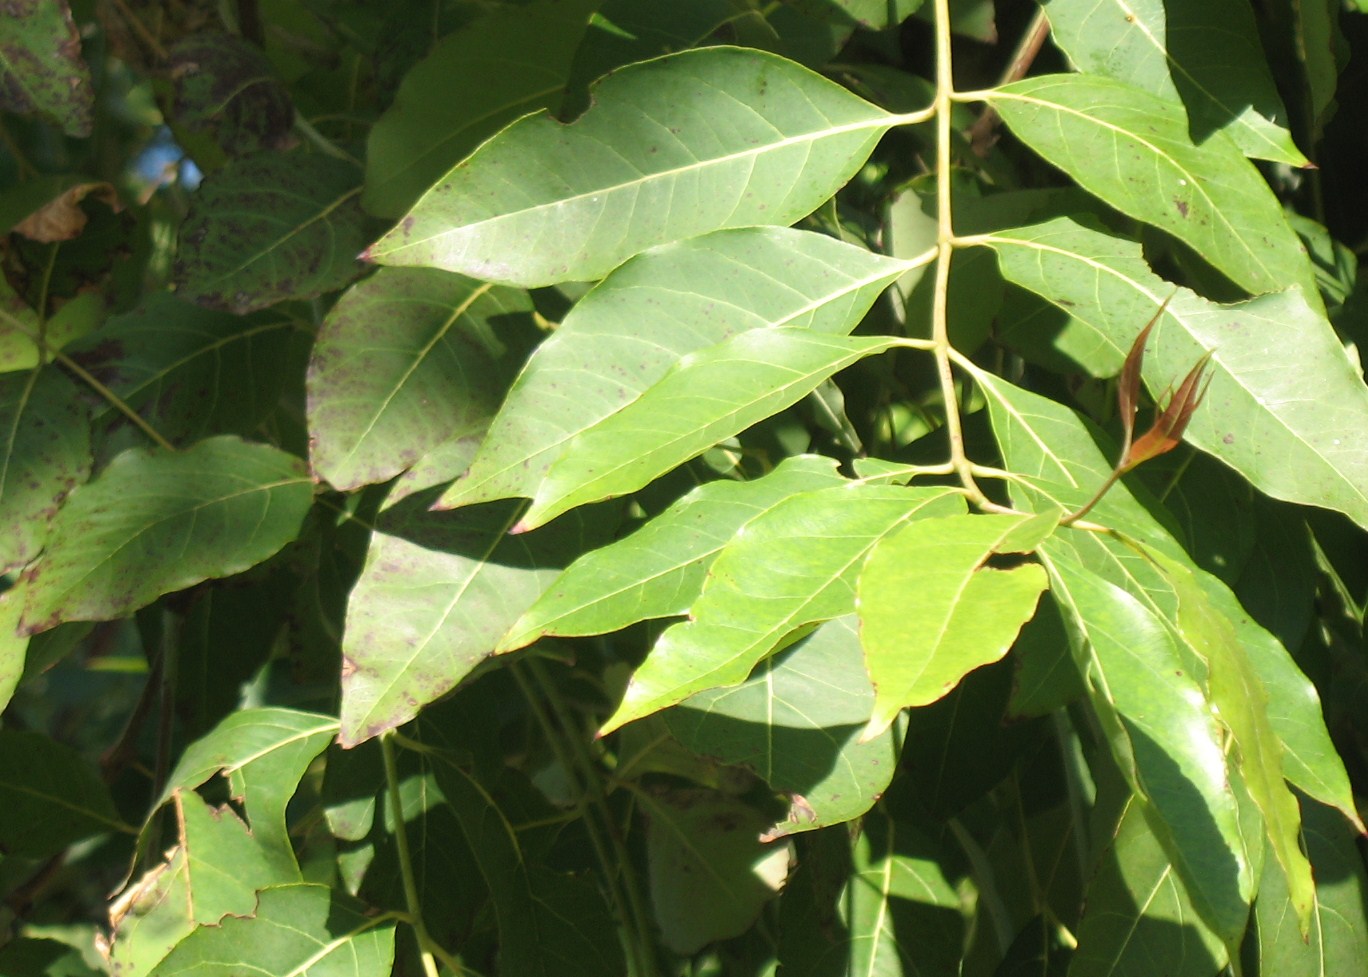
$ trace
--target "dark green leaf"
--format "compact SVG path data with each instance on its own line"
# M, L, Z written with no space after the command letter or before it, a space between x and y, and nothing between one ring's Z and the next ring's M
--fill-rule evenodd
M295 112L287 89L276 76L266 53L240 36L211 30L185 37L168 50L166 71L171 81L169 123L211 140L228 157L244 156L262 150L281 150L289 148Z
M89 70L81 56L81 41L66 0L13 0L7 7L0 25L0 109L23 114L38 114L56 121L68 135L79 137L91 135L94 94Z
M108 789L93 769L74 750L39 733L0 729L0 855L40 858L55 854L70 844L93 834L131 830L118 816Z

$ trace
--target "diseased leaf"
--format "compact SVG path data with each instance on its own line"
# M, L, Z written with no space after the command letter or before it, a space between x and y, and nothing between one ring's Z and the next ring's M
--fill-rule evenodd
M1051 0L1048 10L1052 39L1080 71L1128 83L1170 102L1181 101L1187 112L1192 143L1201 144L1213 132L1224 131L1245 155L1301 167L1306 161L1287 131L1286 116L1249 6L1241 0L1205 0L1199 3L1166 4L1160 0Z
M40 733L6 729L0 730L0 851L6 856L45 858L88 836L112 831L129 831L129 827L119 818L108 788L93 769L75 750Z
M500 653L522 647L545 635L590 635L616 631L638 621L684 614L699 594L710 566L720 551L743 527L795 493L836 485L843 481L832 459L803 455L784 460L773 472L749 482L716 481L699 486L627 538L584 554L565 570L499 643Z
M392 105L370 129L366 155L367 174L362 203L369 212L396 219L465 156L512 121L532 111L557 108L589 17L601 0L538 0L497 9L444 37L425 58L406 73Z
M439 500L442 508L507 497L531 497L572 438L634 401L687 355L712 346L746 330L781 326L800 327L826 334L848 334L884 288L903 272L907 265L816 233L780 228L747 228L723 231L651 250L624 263L574 307L560 327L537 349L515 383L467 475L455 483Z
M93 122L94 93L89 70L81 56L81 41L66 0L12 0L7 6L4 19L0 24L0 108L21 114L38 114L56 121L68 135L76 137L90 136Z
M0 375L0 524L8 527L0 536L0 574L26 564L36 556L46 540L51 522L67 493L88 478L91 466L89 421L75 386L53 368Z
M857 742L874 702L854 619L848 616L827 622L785 650L761 662L746 681L735 687L698 693L662 714L669 728L685 746L697 753L750 769L791 802L786 818L765 831L766 840L853 820L869 810L886 789L897 767L899 730L889 729L865 743Z
M180 942L152 972L151 977L175 977L184 973L212 977L235 977L245 972L316 975L320 977L389 977L394 958L394 922L391 916L366 916L358 904L323 885L301 883L267 888L260 892L255 912L249 917L230 916L217 925L200 927Z
M515 531L534 528L579 505L632 492L716 444L792 405L829 377L861 359L903 344L900 338L832 336L793 328L751 330L680 360L672 370L634 402L574 437L550 468Z
M874 547L860 572L857 599L861 640L869 673L875 688L875 706L864 737L884 732L903 708L927 705L948 693L967 672L1005 656L1022 625L1033 615L1038 598L1047 585L1044 571L1036 563L1000 570L982 566L996 552L1029 552L1054 530L1057 515L1032 516L958 515L916 520L884 538Z
M720 229L762 223L787 225L812 211L851 177L896 118L790 61L753 50L705 47L630 66L605 78L593 89L593 107L568 126L542 114L520 120L490 140L426 194L398 226L369 249L366 256L382 263L441 267L498 283L531 286L600 278L629 257L652 246Z
M21 580L0 595L0 714L7 707L24 673L29 639L19 634L19 626L27 584Z
M168 122L184 130L211 141L228 157L248 155L261 150L282 150L290 148L295 113L288 89L279 81L265 52L242 37L221 31L204 31L184 37L167 51L166 74L170 80Z
M190 210L180 227L174 276L180 295L200 305L242 314L267 307L283 300L310 298L343 286L363 270L355 257L366 244L367 226L358 203L360 175L354 165L324 155L262 153L240 158L208 176L192 198Z
M212 577L230 576L265 560L293 540L312 501L312 486L299 460L275 448L224 436L200 442L183 452L136 449L122 453L94 480L72 494L53 522L46 551L26 573L29 589L22 627L25 634L43 631L69 620L106 620L126 615L166 593L181 590Z
M1151 391L1157 393L1185 373L1202 353L1211 351L1211 388L1185 434L1188 441L1235 468L1261 490L1275 498L1338 509L1368 527L1368 452L1363 451L1362 431L1368 428L1368 388L1349 362L1329 322L1294 288L1228 306L1218 305L1180 287L1165 309L1149 342L1143 373ZM1144 322L1173 288L1149 270L1138 244L1061 220L996 233L983 240L997 251L1004 275L1070 312L1081 330L1085 322L1097 335L1099 355L1086 365L1101 377L1119 370L1138 323Z
M313 469L340 491L387 480L460 431L488 422L537 334L531 318L532 304L525 292L476 282L433 269L384 269L350 289L331 310L316 340L308 375L308 411Z
M1275 195L1229 137L1217 131L1195 144L1180 107L1126 84L1097 75L1041 75L994 90L990 101L1016 135L1085 188L1129 216L1161 228L1191 246L1203 258L1249 293L1272 292L1298 283L1313 303L1317 294L1312 270L1304 249L1286 221ZM1146 175L1142 180L1132 175L1142 169Z
M913 519L964 512L962 497L945 489L852 484L793 495L750 523L724 548L712 565L701 596L690 608L690 620L670 627L634 674L614 715L601 727L604 733L705 690L736 685L789 634L804 626L854 612L855 584L860 566L872 547L890 531Z

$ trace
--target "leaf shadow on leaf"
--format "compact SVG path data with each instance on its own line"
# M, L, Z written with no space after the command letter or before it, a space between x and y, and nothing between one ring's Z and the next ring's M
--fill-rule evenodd
M1252 99L1247 97L1231 102L1231 90L1223 91L1221 100L1216 98L1186 70L1176 68L1170 71L1174 85L1187 111L1189 121L1188 132L1194 144L1200 145L1213 135L1237 123L1249 108L1264 116L1279 114L1280 105L1255 106ZM1182 0L1165 0L1165 46L1171 66L1208 64L1212 58L1210 48L1210 32L1200 29L1200 15L1193 5ZM1234 34L1241 28L1252 24L1234 24L1229 27ZM1242 86L1238 90L1245 95L1251 86Z

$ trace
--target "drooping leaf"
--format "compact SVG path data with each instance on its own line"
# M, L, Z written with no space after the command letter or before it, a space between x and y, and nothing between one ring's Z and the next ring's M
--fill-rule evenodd
M793 328L748 330L718 345L687 356L637 400L574 437L548 471L516 530L534 528L579 505L632 492L719 442L792 405L833 374L866 357L903 344L897 337L836 337Z
M1211 389L1185 434L1188 441L1235 468L1261 490L1277 498L1337 509L1368 526L1368 454L1361 450L1361 433L1368 424L1368 389L1354 371L1329 323L1293 288L1228 306L1216 305L1180 287L1161 316L1150 341L1143 375L1155 394L1187 372L1201 354L1211 350ZM1118 370L1136 329L1173 289L1146 266L1139 245L1062 220L993 234L984 241L997 251L1004 275L1063 308L1097 334L1099 355L1088 366L1102 377Z
M1201 3L1164 4L1161 0L1107 0L1101 3L1084 0L1051 0L1049 11L1051 37L1080 71L1128 83L1170 102L1180 101L1186 109L1192 141L1200 145L1211 132L1224 131L1247 156L1298 166L1306 163L1287 130L1286 116L1250 8L1240 0L1207 0Z
M0 537L0 573L22 566L34 558L46 540L50 524L66 494L88 478L91 466L89 422L75 386L52 368L20 373L0 374L0 523L8 528Z
M909 520L964 512L961 496L943 489L852 484L793 495L753 521L723 549L714 562L700 598L690 607L690 619L667 630L634 674L615 713L603 726L604 733L705 690L736 685L789 634L804 626L854 612L855 584L860 566L870 549L886 534Z
M864 743L857 742L874 703L854 619L848 616L825 623L786 650L760 663L746 681L735 687L698 693L663 713L666 724L685 746L697 753L751 769L775 790L789 797L787 817L765 831L767 839L813 830L854 819L867 811L885 791L897 767L898 730L892 728Z
M565 570L499 643L500 653L520 648L545 635L583 635L609 633L638 621L684 614L701 590L707 573L718 553L742 528L791 495L842 483L832 459L804 455L786 459L772 472L750 482L715 481L696 488L629 537L581 556Z
M996 552L1028 552L1053 531L1058 516L1046 514L1034 517L956 515L915 521L882 539L872 550L860 574L857 597L861 641L877 698L865 736L883 732L903 708L927 705L948 693L967 672L1005 656L1022 625L1033 615L1038 598L1047 585L1044 570L1031 562L1003 571L982 566Z
M497 9L442 38L428 56L408 71L390 107L370 129L366 157L367 174L362 203L369 212L396 219L464 157L507 124L532 111L557 108L589 17L600 0L538 0Z
M299 460L275 448L224 436L203 441L180 453L135 449L120 454L96 479L72 494L55 518L45 553L26 573L30 586L22 627L27 634L45 630L65 621L111 619L130 613L166 593L181 590L206 579L238 573L270 557L294 538L312 499L312 486Z
M367 240L367 226L358 202L360 174L352 164L325 155L261 153L241 158L208 176L192 198L190 210L180 228L174 275L180 295L198 304L242 314L288 299L311 298L344 285L363 270L355 259Z
M788 872L790 856L786 843L762 843L758 836L769 824L763 814L739 800L718 792L700 789L666 789L636 794L646 821L646 842L651 898L663 943L678 954L693 954L711 942L741 935L753 923L767 901L781 889Z
M16 0L8 6L0 29L0 109L21 114L38 114L56 121L69 136L89 137L93 125L94 95L90 72L81 55L81 41L66 0Z
M1132 86L1097 75L1041 75L994 90L991 103L1016 135L1085 188L1127 215L1164 229L1192 247L1200 256L1251 294L1280 290L1292 283L1300 284L1308 297L1316 296L1314 277L1303 247L1283 216L1281 206L1258 172L1225 133L1215 132L1197 145L1192 141L1181 107ZM1131 176L1139 167L1147 172L1143 180Z
M802 327L821 333L848 334L883 289L900 275L907 265L815 233L779 228L747 228L723 231L652 250L626 262L572 308L562 325L538 348L515 383L467 475L455 483L439 502L445 508L500 498L533 495L546 472L572 438L625 406L665 375L682 357L709 347L745 330L781 326Z
M260 892L255 912L249 917L230 916L215 926L201 926L179 943L153 971L150 977L175 977L192 974L208 977L235 977L245 972L315 975L322 977L389 977L394 962L394 923L392 917L365 915L361 907L336 891L319 884L301 883L267 888Z
M606 77L593 91L593 107L568 126L543 115L523 119L498 134L433 188L393 230L370 248L367 257L383 263L442 267L488 281L527 286L600 278L627 258L652 246L724 228L761 223L787 225L810 212L848 180L896 118L792 62L754 50L705 47L634 65Z
M525 292L474 282L461 276L430 269L385 269L351 288L331 310L316 340L308 377L308 411L313 469L341 491L388 480L453 435L489 420L537 334L531 322L531 303Z
M534 533L509 536L518 509L501 504L448 513L428 513L433 492L417 494L382 513L361 577L349 598L343 648L341 743L350 747L414 717L421 707L449 691L483 658L492 654L499 638L573 558L599 541L599 530L573 517Z
M93 769L75 750L40 733L5 729L0 730L0 851L6 855L41 858L55 854L76 841L102 832L131 830L118 816L108 788Z

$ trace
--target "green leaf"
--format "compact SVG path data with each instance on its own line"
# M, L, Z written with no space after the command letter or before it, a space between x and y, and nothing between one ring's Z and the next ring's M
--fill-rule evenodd
M209 140L228 157L241 156L260 151L276 151L289 148L296 114L287 88L276 75L267 53L246 38L220 30L204 30L181 38L167 50L165 72L171 91L162 103L166 107L168 124L201 164L206 161L195 151ZM186 139L187 133L199 138Z
M19 634L19 627L27 586L22 580L0 594L0 714L8 705L24 672L29 639Z
M0 537L0 573L25 565L37 555L46 540L50 524L66 494L89 477L91 465L89 421L77 390L62 374L51 368L20 373L0 374L0 462L0 522L9 528Z
M1186 431L1187 440L1236 469L1262 491L1277 498L1336 509L1368 527L1368 454L1359 449L1361 432L1368 424L1368 388L1350 363L1328 321L1295 288L1228 306L1218 305L1180 287L1156 323L1144 364L1144 376L1151 391L1157 393L1178 380L1205 351L1211 350L1211 388ZM1098 355L1085 364L1101 376L1117 371L1134 336L1173 288L1148 270L1139 245L1060 220L990 235L983 241L997 250L1004 275L1068 311L1079 325L1096 333ZM1280 341L1295 329L1296 343Z
M497 9L440 39L429 55L407 72L391 106L370 129L366 155L366 184L361 203L370 213L392 218L400 216L429 188L478 145L511 122L532 111L557 108L590 14L600 0L540 0Z
M308 411L313 469L337 489L348 490L391 478L451 437L454 431L468 430L489 420L537 334L531 323L532 303L525 292L481 283L433 269L384 269L350 289L331 310L316 340L308 377Z
M723 440L797 402L833 374L866 357L904 344L900 338L832 336L794 328L749 330L699 353L689 354L638 399L570 440L563 454L551 466L514 532L534 528L577 506L630 493Z
M758 839L769 823L760 812L737 799L715 791L699 789L663 789L635 794L646 821L646 850L652 903L663 943L677 954L694 954L711 942L741 935L753 924L763 907L781 889L788 872L790 853L785 843L765 844Z
M1000 659L1008 650L1021 627L1033 614L1040 595L1047 585L1045 571L1034 563L1001 570L982 566L996 552L1029 552L1053 531L1058 517L1047 513L1039 516L960 515L918 520L885 537L873 548L860 574L857 595L861 641L877 698L865 737L884 732L903 708L927 705L949 693L967 672Z
M25 115L38 114L56 121L67 135L84 138L92 133L94 93L89 70L81 56L81 40L66 0L15 0L7 6L4 20L0 24L0 109Z
M887 788L897 767L899 731L891 728L865 743L857 742L874 702L854 619L848 616L825 623L784 651L764 660L745 682L732 688L700 692L662 714L669 728L684 745L696 753L750 769L790 801L787 817L764 832L768 840L851 820L867 812Z
M276 707L243 709L228 716L210 733L187 747L167 780L167 785L156 806L166 802L176 790L191 791L219 773L226 774L233 796L243 801L257 847L270 858L277 872L297 875L286 825L286 808L307 768L337 734L338 720L327 716Z
M1129 85L1092 75L1045 75L1015 83L993 91L991 101L1013 132L1050 162L1064 170L1084 188L1127 215L1172 233L1234 282L1251 293L1271 292L1299 283L1308 296L1316 296L1314 276L1305 251L1284 218L1280 204L1253 165L1224 133L1216 132L1194 145L1181 107ZM1144 179L1133 176L1143 169Z
M583 555L567 568L500 641L498 651L507 652L524 646L546 635L592 635L616 631L638 621L684 614L698 595L714 558L742 528L793 494L843 483L833 459L803 455L785 459L773 472L749 482L716 481L697 487L629 537Z
M1049 11L1051 37L1079 71L1123 81L1172 103L1180 101L1186 107L1193 144L1201 144L1212 132L1224 131L1247 156L1299 166L1307 163L1286 129L1286 116L1249 6L1241 0L1206 0L1200 3L1165 4L1160 0L1051 0Z
M1012 649L1015 672L1008 713L1016 718L1045 716L1074 702L1086 693L1083 681L1071 658L1064 624L1057 605L1048 596L1037 606L1035 615L1025 624Z
M394 922L389 916L366 916L360 907L341 894L321 885L303 883L266 888L260 893L255 913L248 917L230 917L213 926L201 926L179 943L152 972L152 977L174 977L183 973L204 977L236 977L246 972L317 977L389 977L394 957Z
M1221 939L1202 923L1164 848L1147 823L1142 799L1129 799L1088 889L1083 919L1078 930L1078 946L1070 966L1070 977L1149 977L1161 973L1169 977L1211 977L1223 967L1228 956Z
M688 354L703 350L747 330L780 326L805 327L817 333L848 334L884 288L904 271L908 265L816 233L780 228L745 228L725 231L655 249L625 263L576 304L563 323L533 354L511 391L469 471L440 499L442 508L513 496L531 497L570 440L639 397Z
M881 30L899 25L922 6L923 0L791 0L792 5L805 13L844 24L850 24L870 30Z
M508 536L518 510L502 503L454 513L428 513L432 492L415 495L382 513L362 574L349 598L343 645L341 743L350 747L413 718L421 707L449 691L494 649L497 641L573 557L599 542L599 532L572 518L534 533Z
M0 730L0 852L7 856L41 858L57 853L72 843L98 833L131 830L118 816L108 789L93 769L76 751L39 733L5 729Z
M11 940L0 951L0 972L25 977L103 977L105 970L95 968L81 949L71 943L50 939L20 937Z
M363 270L355 258L367 241L367 227L358 202L360 174L352 164L322 155L263 153L244 157L207 176L192 198L189 212L180 227L174 276L180 295L200 305L242 314L288 299L311 298L344 285Z
M803 626L849 614L855 610L855 581L864 558L881 538L907 521L964 511L962 497L946 489L851 484L793 495L744 527L714 560L701 596L690 608L690 620L668 628L633 676L615 713L601 728L604 733L705 690L736 685L789 634Z
M31 634L72 620L106 620L124 616L166 593L181 590L207 579L241 572L273 555L294 538L312 499L312 486L299 460L272 447L223 436L203 441L180 453L137 449L121 453L97 478L73 493L54 520L46 552L26 574L30 583L22 630Z
M518 121L490 140L423 197L397 227L370 248L366 256L382 263L442 267L488 281L527 286L600 278L627 258L652 246L720 229L762 223L787 225L811 212L854 174L880 137L897 119L795 63L753 50L706 47L632 65L610 75L592 89L593 107L568 126L542 114Z

